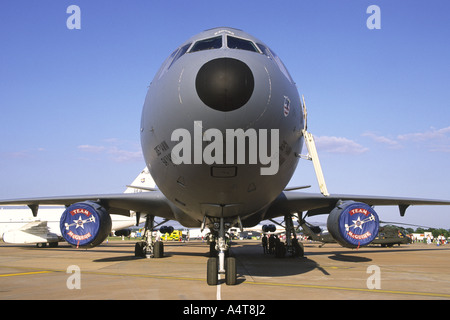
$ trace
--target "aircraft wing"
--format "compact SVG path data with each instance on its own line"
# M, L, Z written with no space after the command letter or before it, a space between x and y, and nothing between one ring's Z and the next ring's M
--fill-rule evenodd
M327 196L317 193L307 193L288 191L283 191L269 207L264 218L272 218L291 213L298 213L308 211L308 216L312 216L322 214L328 214L335 208L338 201L352 200L365 203L371 206L398 206L400 211L401 216L403 216L407 208L412 205L450 205L450 201L446 200L439 200L415 198L390 197L355 195L341 195L339 194Z
M438 200L414 198L383 197L375 196L347 195L337 195L324 196L318 193L307 193L292 191L283 191L269 206L264 217L266 219L307 211L309 216L329 213L335 208L338 201L352 200L365 203L371 206L398 206L401 214L403 216L407 208L412 205L450 205L450 201L446 200ZM78 202L90 200L98 202L107 209L110 214L129 215L129 211L135 211L144 214L148 213L160 217L172 220L176 220L170 203L166 197L159 191L151 192L110 194L58 197L3 200L0 201L0 206L15 205L28 205L32 210L36 210L39 205L63 205L68 206Z
M108 208L109 213L129 216L129 211L135 211L143 214L147 213L164 218L170 219L174 219L173 212L166 197L160 191L156 191L152 192L128 193L112 194L90 195L86 195L62 197L52 197L23 199L5 200L0 200L0 206L19 205L27 205L33 210L37 210L39 205L63 205L68 206L78 202L81 202L89 200L100 202L103 207Z

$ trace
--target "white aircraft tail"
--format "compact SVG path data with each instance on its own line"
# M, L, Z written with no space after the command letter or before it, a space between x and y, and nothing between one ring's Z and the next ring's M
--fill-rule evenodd
M135 193L149 191L154 191L159 190L156 188L156 184L149 171L147 167L145 167L136 178L130 185L127 185L127 188L124 193Z

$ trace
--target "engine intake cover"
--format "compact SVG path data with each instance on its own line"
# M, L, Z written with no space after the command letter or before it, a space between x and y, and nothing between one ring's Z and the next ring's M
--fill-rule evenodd
M111 231L112 223L110 216L105 209L97 203L92 201L85 201L87 202L76 203L68 207L61 216L60 225L61 234L66 241L73 246L82 247L95 247L103 242Z
M379 228L379 219L377 214L372 207L364 203L351 201L346 201L337 205L328 216L327 227L334 239L341 245L345 247L352 248L368 245L377 237Z

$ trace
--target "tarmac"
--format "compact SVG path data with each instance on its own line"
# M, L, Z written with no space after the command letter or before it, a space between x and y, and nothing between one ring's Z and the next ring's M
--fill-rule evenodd
M0 300L67 300L71 299L90 300L129 300L258 300L410 300L415 299L450 300L450 245L443 246L414 244L384 248L372 246L357 249L348 249L335 244L328 244L321 248L317 243L304 242L305 256L301 258L286 257L280 260L269 254L264 254L259 241L247 240L233 242L231 253L236 259L238 278L237 285L227 286L221 276L218 286L208 286L206 282L206 265L210 246L201 241L179 242L165 242L164 257L160 259L134 258L134 248L136 241L110 241L92 249L77 249L65 244L55 248L37 248L33 245L13 245L0 243Z

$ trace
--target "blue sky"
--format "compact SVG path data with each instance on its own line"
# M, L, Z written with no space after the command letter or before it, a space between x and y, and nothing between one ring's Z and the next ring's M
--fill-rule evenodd
M180 44L193 35L215 26L229 26L243 29L264 41L280 56L306 99L309 117L309 129L316 137L318 149L329 191L335 193L450 199L450 34L449 3L445 0L422 1L331 0L309 1L150 1L44 0L36 1L4 0L0 6L0 138L0 198L9 198L122 192L145 165L140 148L139 133L140 114L148 86L164 59ZM450 207L412 207L401 220L395 208L378 207L381 220L395 221L450 228ZM312 163L302 159L290 185L312 184L311 192L318 192ZM67 7L77 4L81 10L81 30L70 30L66 27ZM365 22L371 15L365 12L370 5L378 5L381 10L381 30L369 30Z

